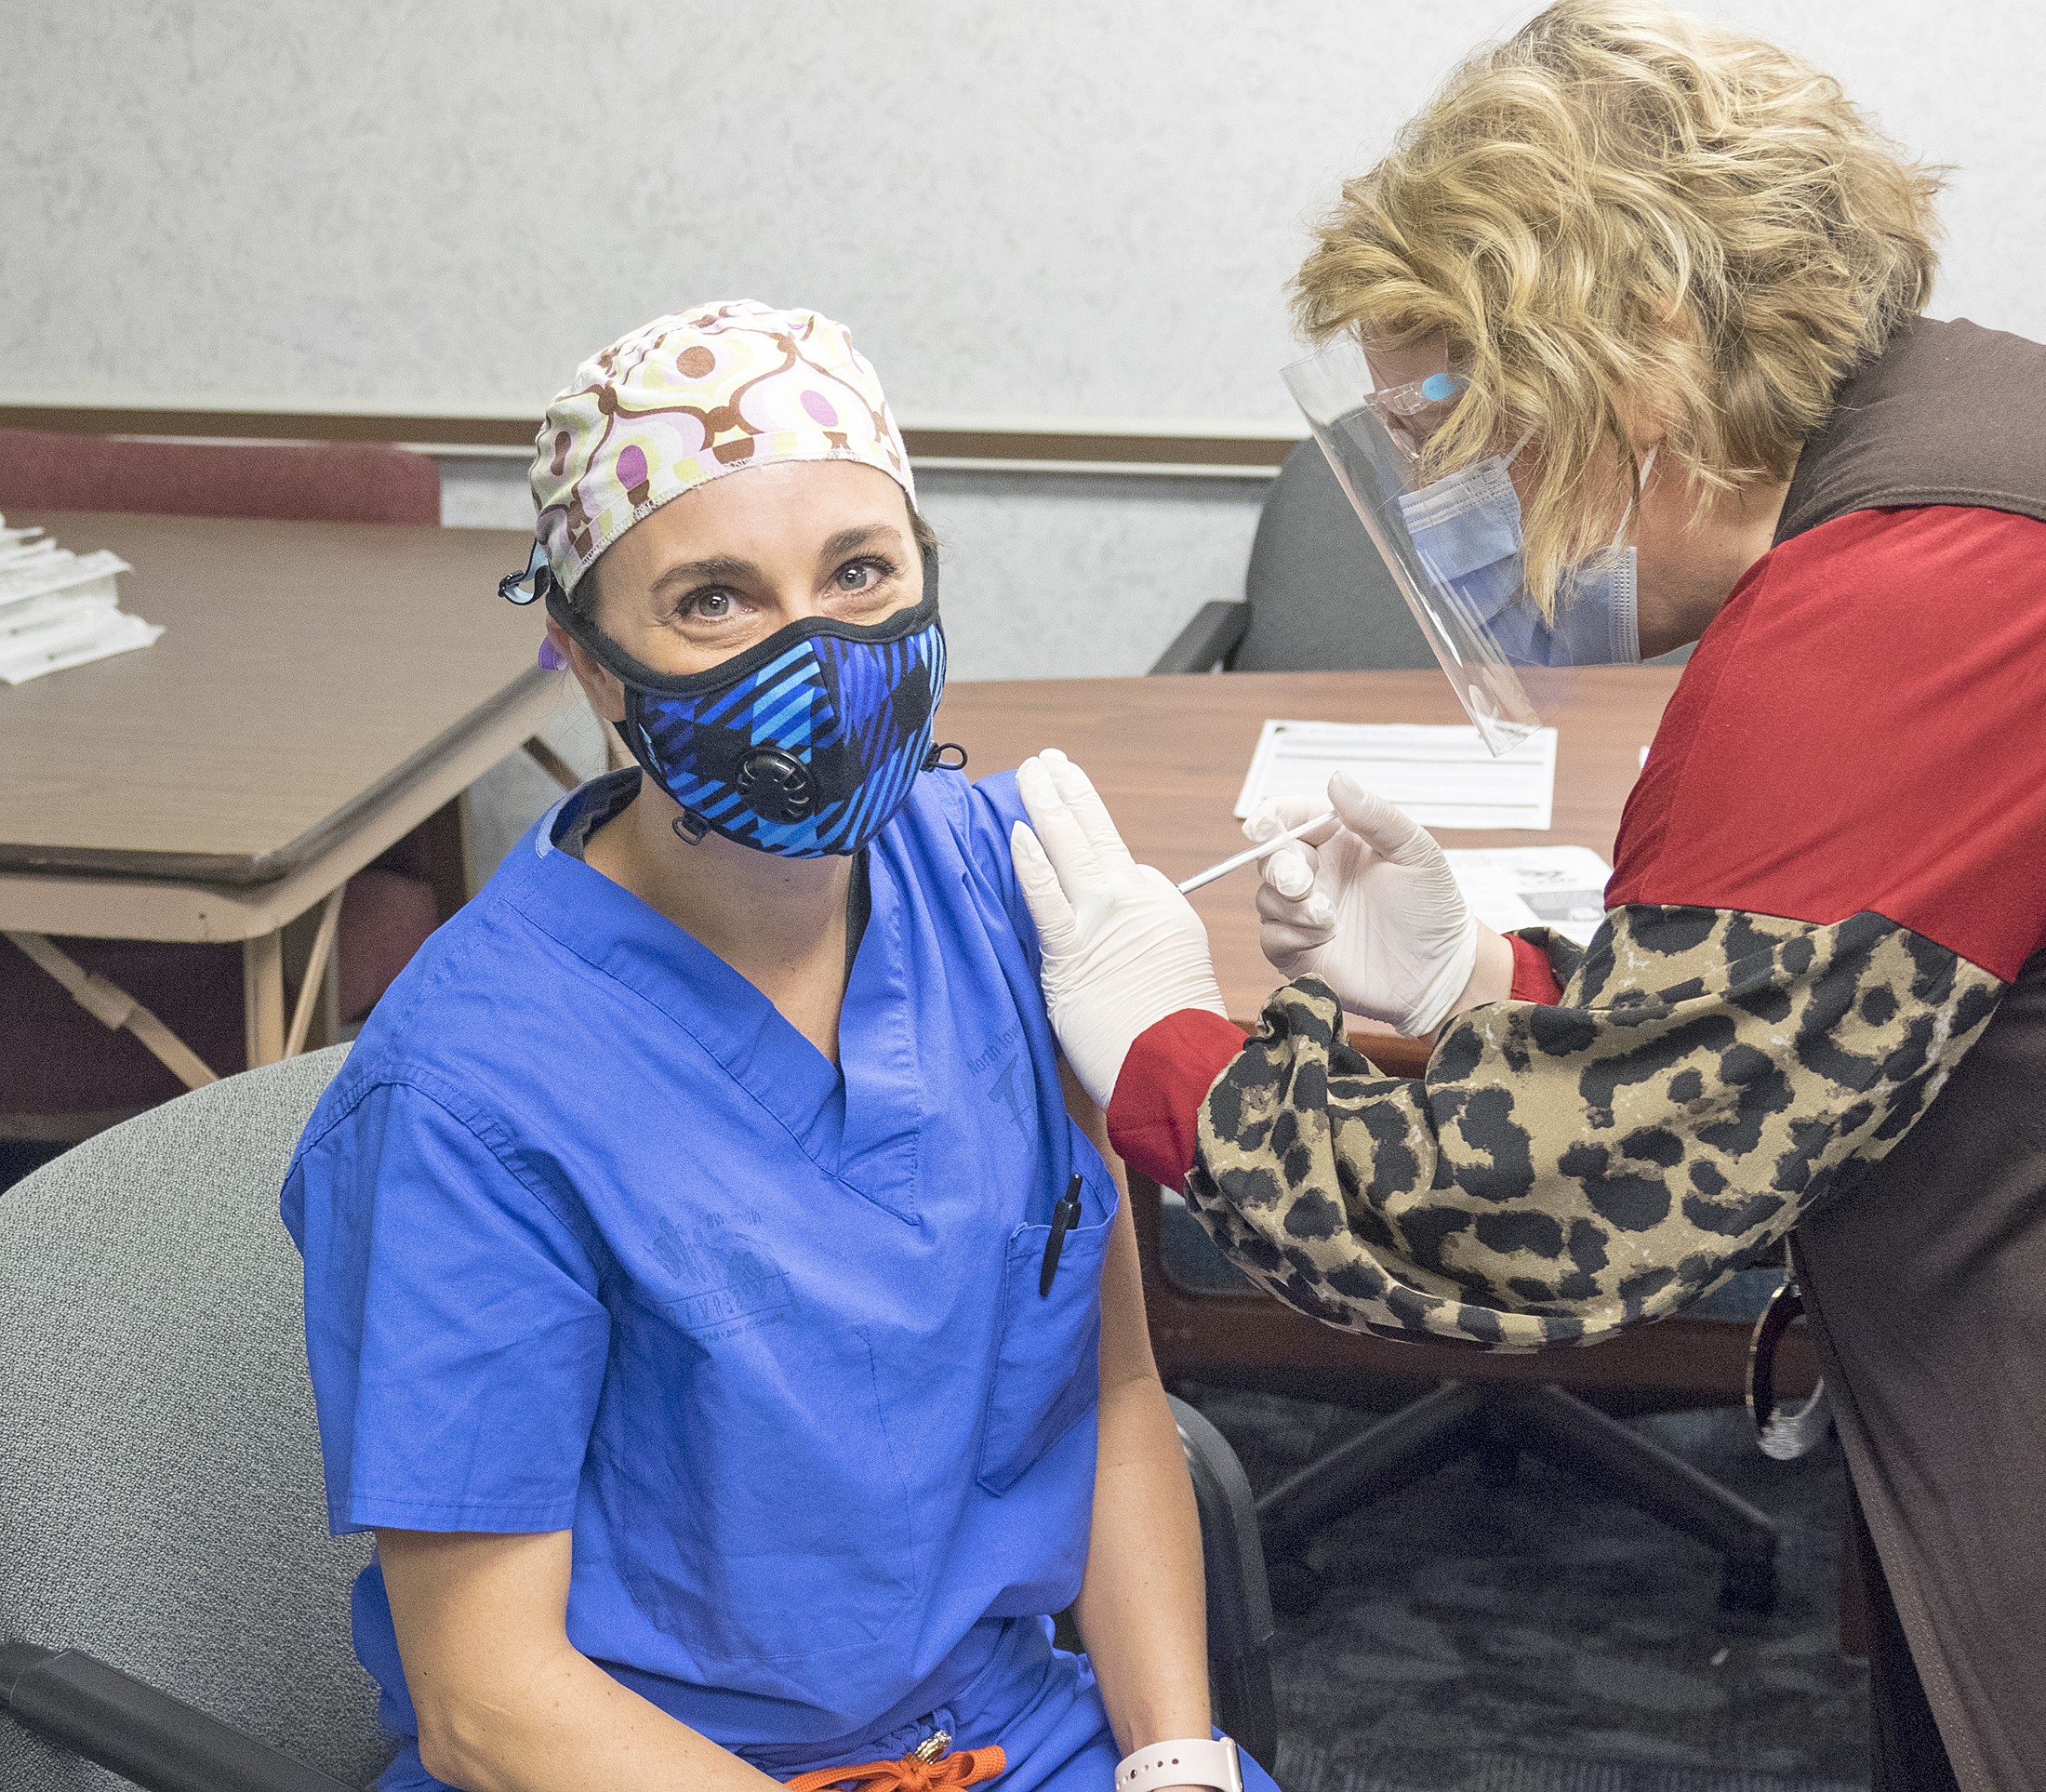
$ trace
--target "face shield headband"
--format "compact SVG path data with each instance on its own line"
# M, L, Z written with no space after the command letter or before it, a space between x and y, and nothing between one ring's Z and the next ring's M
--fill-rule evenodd
M536 550L533 564L499 586L514 603L544 596L549 615L626 688L626 712L618 732L644 771L684 809L675 831L691 840L711 831L758 850L797 858L852 854L872 840L902 806L916 773L941 763L929 739L947 666L934 554L923 553L923 596L916 605L875 624L855 625L819 617L793 623L717 666L692 675L663 674L643 664L573 607ZM517 589L531 577L531 595Z
M1622 547L1627 522L1611 549L1564 569L1553 617L1544 619L1525 587L1521 509L1508 471L1511 455L1495 455L1431 482L1419 473L1428 432L1445 418L1463 384L1446 372L1411 385L1382 389L1361 346L1347 339L1284 369L1284 378L1343 488L1477 730L1494 753L1506 753L1542 723L1522 672L1575 665L1633 662L1639 658L1633 549ZM1535 689L1554 688L1537 676Z

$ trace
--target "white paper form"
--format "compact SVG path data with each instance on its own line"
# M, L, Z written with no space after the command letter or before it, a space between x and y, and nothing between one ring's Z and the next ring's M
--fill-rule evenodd
M104 549L81 555L62 549L40 532L0 526L0 681L14 686L33 678L152 644L165 631L117 609L116 575L133 569L117 556Z
M1536 730L1508 753L1495 758L1474 727L1325 723L1269 719L1263 730L1234 812L1241 818L1267 798L1304 795L1322 800L1330 777L1339 769L1392 803L1421 825L1432 828L1548 830L1551 820L1557 736L1554 727Z
M1447 850L1444 855L1473 913L1497 932L1540 924L1587 947L1605 916L1604 889L1612 872L1598 854L1579 845L1485 850Z

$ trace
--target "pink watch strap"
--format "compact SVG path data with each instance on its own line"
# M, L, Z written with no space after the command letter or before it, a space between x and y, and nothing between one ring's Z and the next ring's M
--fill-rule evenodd
M1188 1785L1214 1787L1216 1792L1243 1792L1236 1743L1227 1736L1218 1741L1207 1739L1177 1739L1159 1742L1132 1752L1118 1765L1114 1778L1115 1792L1153 1792L1157 1787Z

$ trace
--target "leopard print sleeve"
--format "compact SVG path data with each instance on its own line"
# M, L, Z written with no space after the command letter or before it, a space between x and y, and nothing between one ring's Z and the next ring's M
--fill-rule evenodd
M1752 1248L1774 1240L1897 1144L1989 1021L2005 985L1954 953L1872 912L1824 926L1734 910L1642 905L1614 909L1586 954L1551 936L1542 941L1563 991L1557 1006L1510 1002L1471 1010L1444 1031L1423 1080L1384 1077L1347 1041L1334 992L1313 978L1282 987L1267 1004L1261 1029L1210 1088L1199 1117L1187 1199L1215 1237L1253 1280L1287 1303L1338 1327L1511 1350L1602 1339L1623 1326L1667 1315L1719 1285Z
M1566 988L1584 962L1586 950L1573 940L1550 929L1540 927L1518 929L1515 936L1539 948L1548 960L1551 973L1559 985Z

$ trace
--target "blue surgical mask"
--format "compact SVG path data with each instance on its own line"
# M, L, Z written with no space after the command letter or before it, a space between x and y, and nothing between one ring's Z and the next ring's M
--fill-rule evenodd
M1624 520L1611 546L1565 568L1559 582L1553 620L1545 620L1525 590L1521 511L1508 471L1523 440L1508 456L1489 458L1394 500L1421 561L1435 582L1434 598L1456 606L1468 627L1491 638L1507 662L1535 667L1638 663L1640 657L1635 548L1622 545L1633 514ZM1652 449L1642 463L1643 479L1654 458Z
M940 763L929 738L947 666L945 642L938 617L936 557L925 553L923 595L918 605L869 626L814 617L792 624L701 674L668 675L645 667L572 606L542 565L530 569L554 621L625 685L627 710L618 733L644 773L683 808L675 830L689 840L711 831L762 851L798 858L857 853L884 829L907 798L915 774Z

